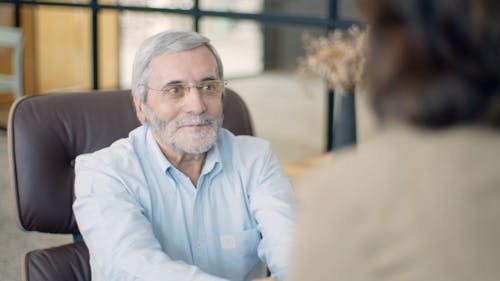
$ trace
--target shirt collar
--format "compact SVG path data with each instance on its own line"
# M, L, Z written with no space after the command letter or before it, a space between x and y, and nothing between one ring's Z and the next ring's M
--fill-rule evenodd
M211 149L208 151L204 166L202 170L201 175L204 175L213 172L213 174L215 174L219 172L222 168L221 153L219 147L218 142L216 141Z

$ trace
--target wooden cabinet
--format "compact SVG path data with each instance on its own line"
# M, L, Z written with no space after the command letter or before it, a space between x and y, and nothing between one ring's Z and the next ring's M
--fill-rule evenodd
M57 91L70 91L87 90L92 88L92 36L91 13L90 9L82 8L46 6L41 5L37 6L24 5L21 10L21 27L24 33L24 83L25 95L38 94ZM118 11L100 11L98 18L98 38L99 74L100 88L105 89L118 88L119 67L119 40ZM13 25L14 10L12 5L0 5L1 25ZM8 61L4 59L0 52L0 70L8 66Z

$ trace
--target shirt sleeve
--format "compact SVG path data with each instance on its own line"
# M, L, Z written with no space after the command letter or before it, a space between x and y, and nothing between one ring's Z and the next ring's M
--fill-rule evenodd
M250 194L250 207L253 215L257 222L262 239L258 247L258 253L260 258L265 262L271 273L271 275L279 280L284 280L288 271L289 257L294 235L296 206L295 198L292 189L291 182L285 174L278 160L269 148L262 160L262 164L257 172L255 176L257 180Z
M112 276L114 280L187 280L208 281L225 280L203 272L197 267L181 261L172 260L162 249L159 242L154 235L151 223L144 214L144 210L134 196L112 172L95 168L101 166L95 161L84 161L78 156L75 171L75 200L73 207L78 226L91 254L91 258L96 265L100 267L99 271L104 271L106 276Z

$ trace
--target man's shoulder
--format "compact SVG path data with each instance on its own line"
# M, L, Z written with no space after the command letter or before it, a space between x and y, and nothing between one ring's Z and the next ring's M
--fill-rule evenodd
M258 155L264 153L268 153L270 149L270 143L266 140L258 137L246 135L240 135L236 136L227 129L222 129L218 145L222 147L225 151L229 150L234 153L245 155Z

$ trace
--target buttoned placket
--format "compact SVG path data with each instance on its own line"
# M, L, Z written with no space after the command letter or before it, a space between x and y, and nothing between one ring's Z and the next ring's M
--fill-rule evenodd
M200 209L203 203L198 201L205 199L204 198L206 191L206 183L209 182L210 173L202 174L199 179L193 207L192 233L194 241L192 252L194 262L203 268L203 265L207 256L206 233L204 222L204 214Z
M208 214L204 214L203 210L204 198L213 179L220 172L222 167L218 161L213 162L209 161L214 165L210 167L210 163L204 163L209 166L204 166L196 187L193 184L189 178L179 170L172 166L167 170L170 177L176 184L178 191L183 194L184 200L183 212L185 217L185 221L187 225L187 236L189 243L192 263L197 265L203 268L207 261L208 257L207 238L206 233L205 216Z
M203 212L203 205L207 202L202 202L206 197L209 190L209 186L211 183L213 178L217 175L220 170L220 165L216 162L211 169L202 174L199 180L193 208L192 233L193 242L192 253L194 262L201 267L204 267L209 257L208 251L209 251L207 243L207 231L206 227L210 227L205 223L205 216L208 215Z

